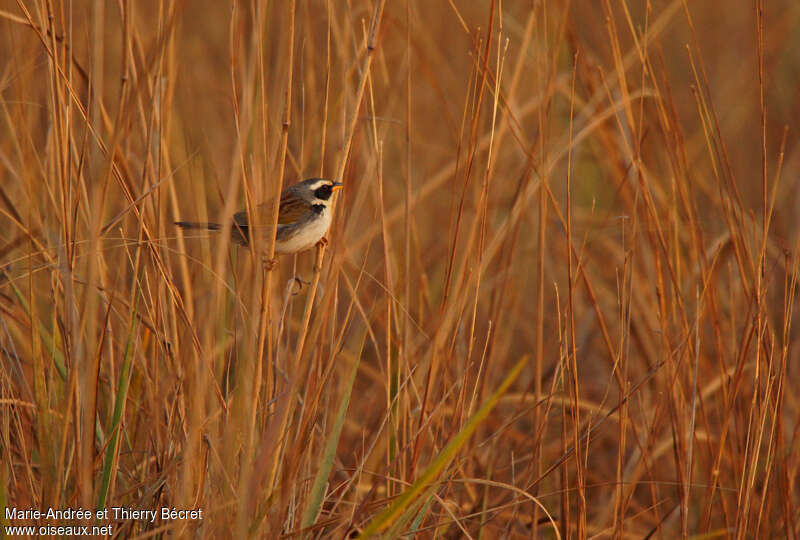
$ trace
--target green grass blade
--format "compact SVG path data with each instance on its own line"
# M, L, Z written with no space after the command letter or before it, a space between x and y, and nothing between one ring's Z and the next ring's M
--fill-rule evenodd
M26 314L31 320L31 324L36 324L38 327L38 331L48 351L53 357L54 364L61 378L66 381L67 377L67 373L65 359L63 352L59 349L53 336L41 322L37 317L35 321L28 303L13 281L9 279L6 283L10 286L15 296L22 307Z
M139 292L138 287L130 320L128 333L122 366L120 372L118 385L114 408L109 441L106 448L100 488L98 495L97 509L105 508L113 468L117 453L120 427L130 381L132 352L137 319Z
M412 523L408 534L414 535L419 528L430 506L433 501L433 495L431 494L426 498L425 503L417 514Z
M303 513L301 524L302 528L310 527L315 521L321 507L325 488L336 452L341 432L348 407L366 336L366 331L361 341L359 353L354 360L350 376L339 406L334 425L327 438L320 467L315 476L305 509Z
M414 523L417 519L421 520L425 513L429 505L433 501L435 491L440 487L438 483L433 483L427 487L423 493L415 499L397 519L392 523L390 528L381 535L381 539L396 539L402 537L411 540L415 537L419 524L415 526Z
M396 499L394 503L372 520L363 531L361 538L367 538L389 527L414 501L421 494L435 481L443 470L453 459L458 451L497 404L500 398L507 390L519 374L523 367L529 361L526 355L512 369L510 373L489 399L468 421L464 426L452 439L414 483Z

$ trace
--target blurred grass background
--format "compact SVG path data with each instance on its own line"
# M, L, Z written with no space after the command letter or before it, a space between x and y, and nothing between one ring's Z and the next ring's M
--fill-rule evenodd
M378 1L302 0L252 2L64 1L0 2L0 363L0 473L3 504L21 508L203 508L203 521L112 521L115 537L340 537L377 534L426 538L797 538L800 515L795 295L798 272L798 81L800 77L800 6L793 1L716 3L674 0ZM257 249L231 247L225 238L183 234L171 224L178 219L224 221L236 210L267 199L292 182L319 175L343 181L327 248L284 257L268 272Z

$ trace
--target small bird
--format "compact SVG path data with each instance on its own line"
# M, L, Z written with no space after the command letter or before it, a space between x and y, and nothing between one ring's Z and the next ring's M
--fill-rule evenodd
M324 242L324 236L331 224L331 211L329 207L333 193L343 187L342 183L320 178L310 178L285 188L281 194L275 244L275 253L280 254L297 253L308 249L320 242ZM246 210L234 213L231 234L232 241L241 245L247 245L250 238L250 228ZM223 227L220 223L190 222L179 221L174 224L184 229L196 229L218 231ZM260 226L266 229L271 218L272 202L268 201L258 205L253 211L258 213Z

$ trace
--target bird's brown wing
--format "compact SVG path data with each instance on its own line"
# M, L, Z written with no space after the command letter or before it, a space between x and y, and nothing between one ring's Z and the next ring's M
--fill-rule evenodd
M309 204L292 193L284 193L281 198L278 219L278 225L285 225L293 223L299 220L309 209ZM247 212L245 209L233 215L233 227L232 234L235 241L245 245L249 238L249 224ZM265 226L271 218L272 206L272 201L270 200L256 206L255 210L258 214L262 226Z
M281 198L278 219L278 225L284 225L294 223L303 217L309 210L311 204L292 193L285 193ZM265 208L268 213L271 209L271 205Z
M278 221L279 225L291 224L301 218L309 210L309 204L296 196L288 195L284 195L281 199L279 210ZM262 226L266 226L271 218L272 206L272 201L270 200L257 205L255 211L257 213ZM233 220L234 224L244 227L249 227L248 215L246 209L234 214Z

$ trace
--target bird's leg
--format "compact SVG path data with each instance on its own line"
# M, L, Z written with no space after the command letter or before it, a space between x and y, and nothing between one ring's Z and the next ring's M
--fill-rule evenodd
M325 247L328 245L328 241L326 237L323 236L317 243L316 245L319 247Z

